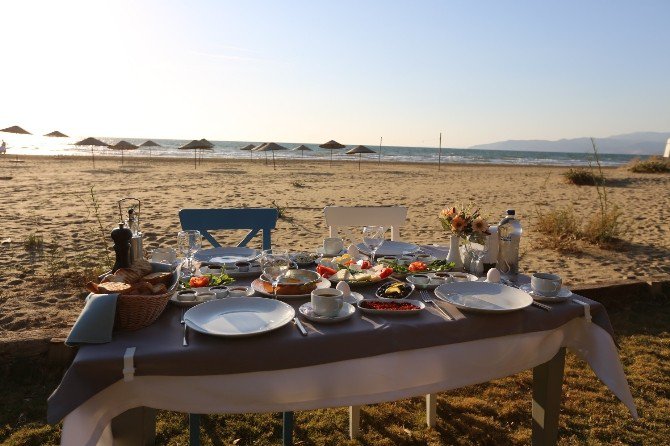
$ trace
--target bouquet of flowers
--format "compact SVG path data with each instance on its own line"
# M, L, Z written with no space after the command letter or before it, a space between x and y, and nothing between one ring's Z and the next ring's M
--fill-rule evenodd
M489 235L489 225L482 217L479 209L471 210L472 206L464 207L462 205L460 209L453 207L444 209L440 212L439 217L441 223L444 230L463 238L473 235Z

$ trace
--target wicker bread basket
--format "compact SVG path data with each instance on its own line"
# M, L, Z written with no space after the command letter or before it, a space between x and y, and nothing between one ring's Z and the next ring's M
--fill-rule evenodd
M178 281L178 272L174 271L171 283L168 286L168 292L160 295L119 295L117 300L114 330L123 331L132 331L147 327L155 321L163 311L174 292ZM161 264L156 264L152 263L153 271L170 271L169 266Z

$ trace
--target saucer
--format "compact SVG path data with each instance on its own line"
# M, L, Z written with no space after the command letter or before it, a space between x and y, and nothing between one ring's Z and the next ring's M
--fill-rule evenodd
M354 305L344 302L342 308L338 314L334 317L328 317L318 316L314 314L311 302L307 302L299 307L298 312L299 310L300 314L310 321L322 323L334 323L343 321L351 317L355 313L355 309Z
M572 296L572 293L567 287L563 286L558 293L554 296L545 296L541 294L537 293L533 291L530 284L524 284L518 288L526 292L532 296L534 300L541 302L552 302L556 303L565 301L568 297Z
M338 252L334 254L329 254L325 253L323 247L321 246L316 248L316 253L325 257L336 257L341 255L348 252L344 248Z
M348 295L344 295L343 297L344 301L355 306L358 302L364 299L364 296L360 293L351 291Z

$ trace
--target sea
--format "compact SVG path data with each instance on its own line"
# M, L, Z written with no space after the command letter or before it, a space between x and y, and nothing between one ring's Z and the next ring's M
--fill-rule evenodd
M363 159L385 162L431 163L486 164L576 166L587 166L594 161L593 152L586 151L573 153L563 152L500 150L485 150L453 148L406 147L396 146L367 146L378 153L361 155ZM84 137L51 137L6 133L0 133L0 139L6 142L8 155L32 155L55 156L90 155L92 149L97 156L120 156L119 151L101 147L77 146L73 144ZM161 147L142 147L136 150L124 151L124 157L162 157L193 158L194 154L192 150L178 149L191 140L151 139ZM263 141L221 141L209 140L214 146L213 151L204 151L203 158L212 158L236 159L265 157L265 153L243 151L239 149L249 144L259 145ZM275 158L280 159L329 159L331 155L330 150L321 149L314 143L278 143L290 150L282 151L275 151ZM602 166L617 166L625 164L640 155L628 155L600 153L599 158ZM358 155L345 155L346 150L356 146L350 145L345 149L333 151L333 159L358 162ZM147 139L99 137L102 141L111 145L123 140L139 145ZM291 149L303 144L313 150L301 152Z

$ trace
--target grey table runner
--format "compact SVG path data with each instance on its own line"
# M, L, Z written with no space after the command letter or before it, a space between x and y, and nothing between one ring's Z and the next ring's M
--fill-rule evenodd
M553 329L584 315L584 308L578 304L567 302L553 305L549 312L532 306L520 311L504 314L461 313L452 305L441 303L453 314L460 315L455 322L447 321L431 306L417 315L395 316L373 316L356 312L350 320L336 324L314 324L301 318L309 333L307 337L302 336L292 323L267 334L245 338L225 338L209 336L189 330L189 347L182 347L181 309L170 305L153 325L139 331L114 333L113 342L100 345L82 345L60 385L48 400L48 422L55 423L92 396L122 378L123 356L127 347L135 347L135 375L191 376L242 373L304 367L401 351ZM579 299L590 304L593 321L612 334L612 329L606 310L600 303L581 297ZM377 285L355 290L372 298ZM309 299L288 301L296 308ZM250 282L239 280L240 284Z

